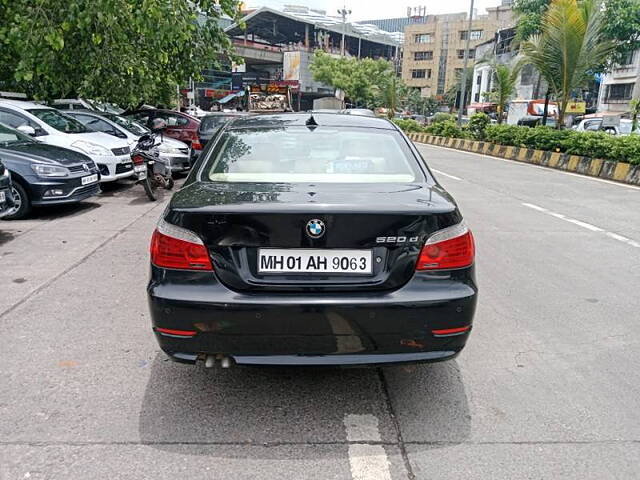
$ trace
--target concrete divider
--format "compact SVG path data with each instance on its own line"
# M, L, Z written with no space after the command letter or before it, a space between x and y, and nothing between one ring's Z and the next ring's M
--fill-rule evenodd
M602 178L635 185L640 185L640 165L633 165L626 163L555 152L531 149L523 147L505 146L496 144L465 139L443 137L420 133L409 133L407 137L416 142L435 145L503 158L581 174L583 175Z

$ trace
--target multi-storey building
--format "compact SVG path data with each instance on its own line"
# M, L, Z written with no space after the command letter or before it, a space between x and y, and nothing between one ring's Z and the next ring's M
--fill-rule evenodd
M425 16L425 22L409 24L405 29L402 77L408 86L421 89L422 96L441 96L457 81L463 69L466 43L468 37L470 41L469 61L468 66L472 69L475 59L475 47L493 37L497 31L514 25L513 9L507 4L488 9L486 15L474 16L471 29L468 29L468 15L464 13Z
M611 72L603 77L600 87L598 111L615 113L624 113L629 111L630 107L629 102L633 99L640 98L640 50L636 50L629 55L620 65L616 65Z

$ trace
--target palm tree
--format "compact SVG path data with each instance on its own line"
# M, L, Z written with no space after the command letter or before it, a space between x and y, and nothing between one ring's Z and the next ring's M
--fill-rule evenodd
M591 71L601 65L616 47L611 41L605 40L603 33L603 18L599 0L552 0L544 16L542 32L531 37L522 43L521 48L525 61L533 65L545 79L559 104L558 127L563 126L565 112L573 91L585 84Z
M521 68L521 62L517 62L512 65L499 63L495 58L490 61L481 61L480 64L485 63L489 64L491 68L493 80L492 85L493 87L491 92L489 92L489 98L497 104L498 123L503 123L503 114L507 104L515 92L518 78Z

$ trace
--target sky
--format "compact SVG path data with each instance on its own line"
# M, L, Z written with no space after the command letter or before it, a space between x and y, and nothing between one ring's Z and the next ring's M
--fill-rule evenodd
M249 7L267 6L281 9L285 4L301 5L324 10L330 15L337 15L337 10L344 5L353 12L348 20L354 21L401 17L406 17L407 7L427 6L427 14L455 13L469 11L469 0L452 0L433 2L408 1L352 0L249 0L244 3ZM501 0L475 0L474 6L481 15L485 8L499 5Z

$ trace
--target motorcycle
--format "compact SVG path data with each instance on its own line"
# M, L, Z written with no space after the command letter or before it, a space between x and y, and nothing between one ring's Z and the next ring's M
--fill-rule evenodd
M156 190L160 187L170 191L174 185L174 181L169 168L159 157L158 151L156 147L160 144L157 141L159 133L154 133L146 134L139 138L138 142L131 154L132 161L134 165L134 171L137 176L136 184L142 184L147 195L151 201L157 200Z

